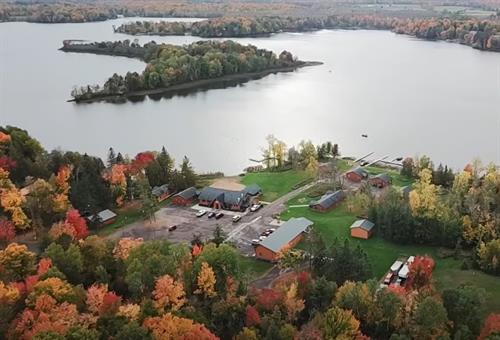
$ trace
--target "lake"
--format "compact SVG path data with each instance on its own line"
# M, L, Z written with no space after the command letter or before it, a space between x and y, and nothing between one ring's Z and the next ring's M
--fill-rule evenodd
M0 23L0 125L15 125L26 129L48 149L57 148L82 152L104 157L109 147L132 156L143 150L159 150L163 145L179 161L187 154L197 171L203 172L220 170L228 174L236 174L251 163L248 158L259 158L267 135L272 134L292 146L307 138L317 144L329 140L340 145L341 154L358 156L371 152L376 156L394 158L400 156L428 155L436 162L443 162L457 169L475 158L500 164L500 54L478 51L468 47L450 43L424 41L383 31L361 31L326 30L309 33L284 33L265 38L244 38L235 40L279 52L285 49L305 60L323 61L323 65L270 76L233 87L196 92L188 95L119 104L104 103L78 104L66 102L74 85L101 84L115 72L123 75L128 71L142 71L145 64L138 60L118 57L58 52L64 39L83 39L92 41L132 39L136 37L113 33L112 26L131 20L127 18L95 23L65 24ZM201 39L189 36L171 37L142 36L136 38L142 43L152 40L177 44L189 43Z

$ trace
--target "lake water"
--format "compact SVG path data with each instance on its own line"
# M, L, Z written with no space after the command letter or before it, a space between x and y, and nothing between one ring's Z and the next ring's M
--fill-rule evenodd
M300 69L294 72L272 75L234 87L197 92L189 95L120 104L101 103L83 104L67 103L72 86L101 83L114 73L124 74L128 71L142 71L145 65L137 60L118 57L58 52L63 39L116 40L134 37L113 33L112 26L131 19L118 19L104 22L79 24L0 23L0 125L15 125L26 129L48 149L58 148L83 152L104 157L110 145L122 153L131 155L144 150L159 150L163 144L178 161L186 154L200 172L221 170L228 174L236 174L251 163L248 158L259 158L266 136L272 134L291 145L310 138L315 144L328 140L339 144L343 155L360 155L375 151L374 156L408 156L427 154L433 159L458 168L475 158L500 164L500 54L481 52L465 46L443 42L429 42L381 31L323 31L299 34L278 34L268 38L234 39L278 52L287 49L303 60L323 61L325 65ZM180 44L200 40L195 37L138 37L141 43L151 40Z

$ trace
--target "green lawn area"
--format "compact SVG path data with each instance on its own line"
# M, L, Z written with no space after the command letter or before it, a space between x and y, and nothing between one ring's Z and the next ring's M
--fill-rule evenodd
M277 172L270 172L266 171L246 174L241 178L241 182L246 185L255 184L259 185L263 191L262 200L264 201L271 202L289 192L293 190L293 186L313 177L306 172L297 170L287 170L289 171Z
M431 255L437 263L433 274L436 286L441 289L459 285L463 283L467 283L484 289L487 293L486 312L500 311L500 277L496 277L472 270L460 270L461 261L450 258L443 259L438 257L438 248L427 246L408 246L395 244L384 240L376 235L368 240L350 238L349 227L357 219L345 209L344 204L326 213L315 212L306 207L289 208L280 215L283 220L287 220L292 217L305 217L314 222L314 226L323 236L328 245L337 237L340 241L348 237L353 244L360 244L367 253L371 262L374 276L378 279L384 275L390 266L399 256L422 255Z
M258 260L254 258L240 255L240 262L241 270L248 278L255 279L261 276L274 266L270 263Z
M389 175L392 179L392 183L394 186L403 187L409 185L413 183L413 180L401 175L397 170L382 167L372 166L367 166L369 167L365 167L365 168L370 175L376 175L381 173L385 173Z

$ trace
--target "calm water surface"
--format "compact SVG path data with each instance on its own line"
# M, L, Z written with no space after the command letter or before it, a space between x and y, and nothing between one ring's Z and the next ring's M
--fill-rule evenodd
M115 40L135 37L112 33L112 26L131 19L120 19L97 23L71 24L0 23L0 125L10 124L25 128L49 149L56 148L79 151L104 157L110 145L122 153L132 155L140 151L160 149L164 145L179 161L183 155L188 155L198 171L222 170L227 174L236 174L250 164L248 158L258 158L266 136L271 133L290 144L296 144L302 139L310 139L316 143L330 140L339 144L343 154L358 155L374 151L377 156L411 156L422 153L457 168L477 157L500 164L500 54L482 52L463 46L442 42L428 42L380 31L324 31L300 34L279 34L268 38L236 39L278 52L286 49L306 60L321 60L325 65L301 69L295 72L273 75L234 87L197 92L186 96L121 104L99 103L77 105L66 101L73 86L102 83L114 73L124 74L128 71L142 71L145 65L137 60L118 57L65 53L57 50L64 39ZM200 40L194 37L138 37L141 43L151 40L180 44ZM370 136L366 139L360 137L365 133Z

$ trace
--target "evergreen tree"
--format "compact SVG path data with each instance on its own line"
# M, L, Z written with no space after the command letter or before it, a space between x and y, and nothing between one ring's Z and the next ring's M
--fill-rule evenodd
M111 147L110 146L108 153L107 161L107 165L109 168L116 164L116 159L117 157L113 148Z
M185 156L182 163L181 168L181 174L183 181L184 188L187 188L195 185L196 183L196 175L190 163L189 159Z

